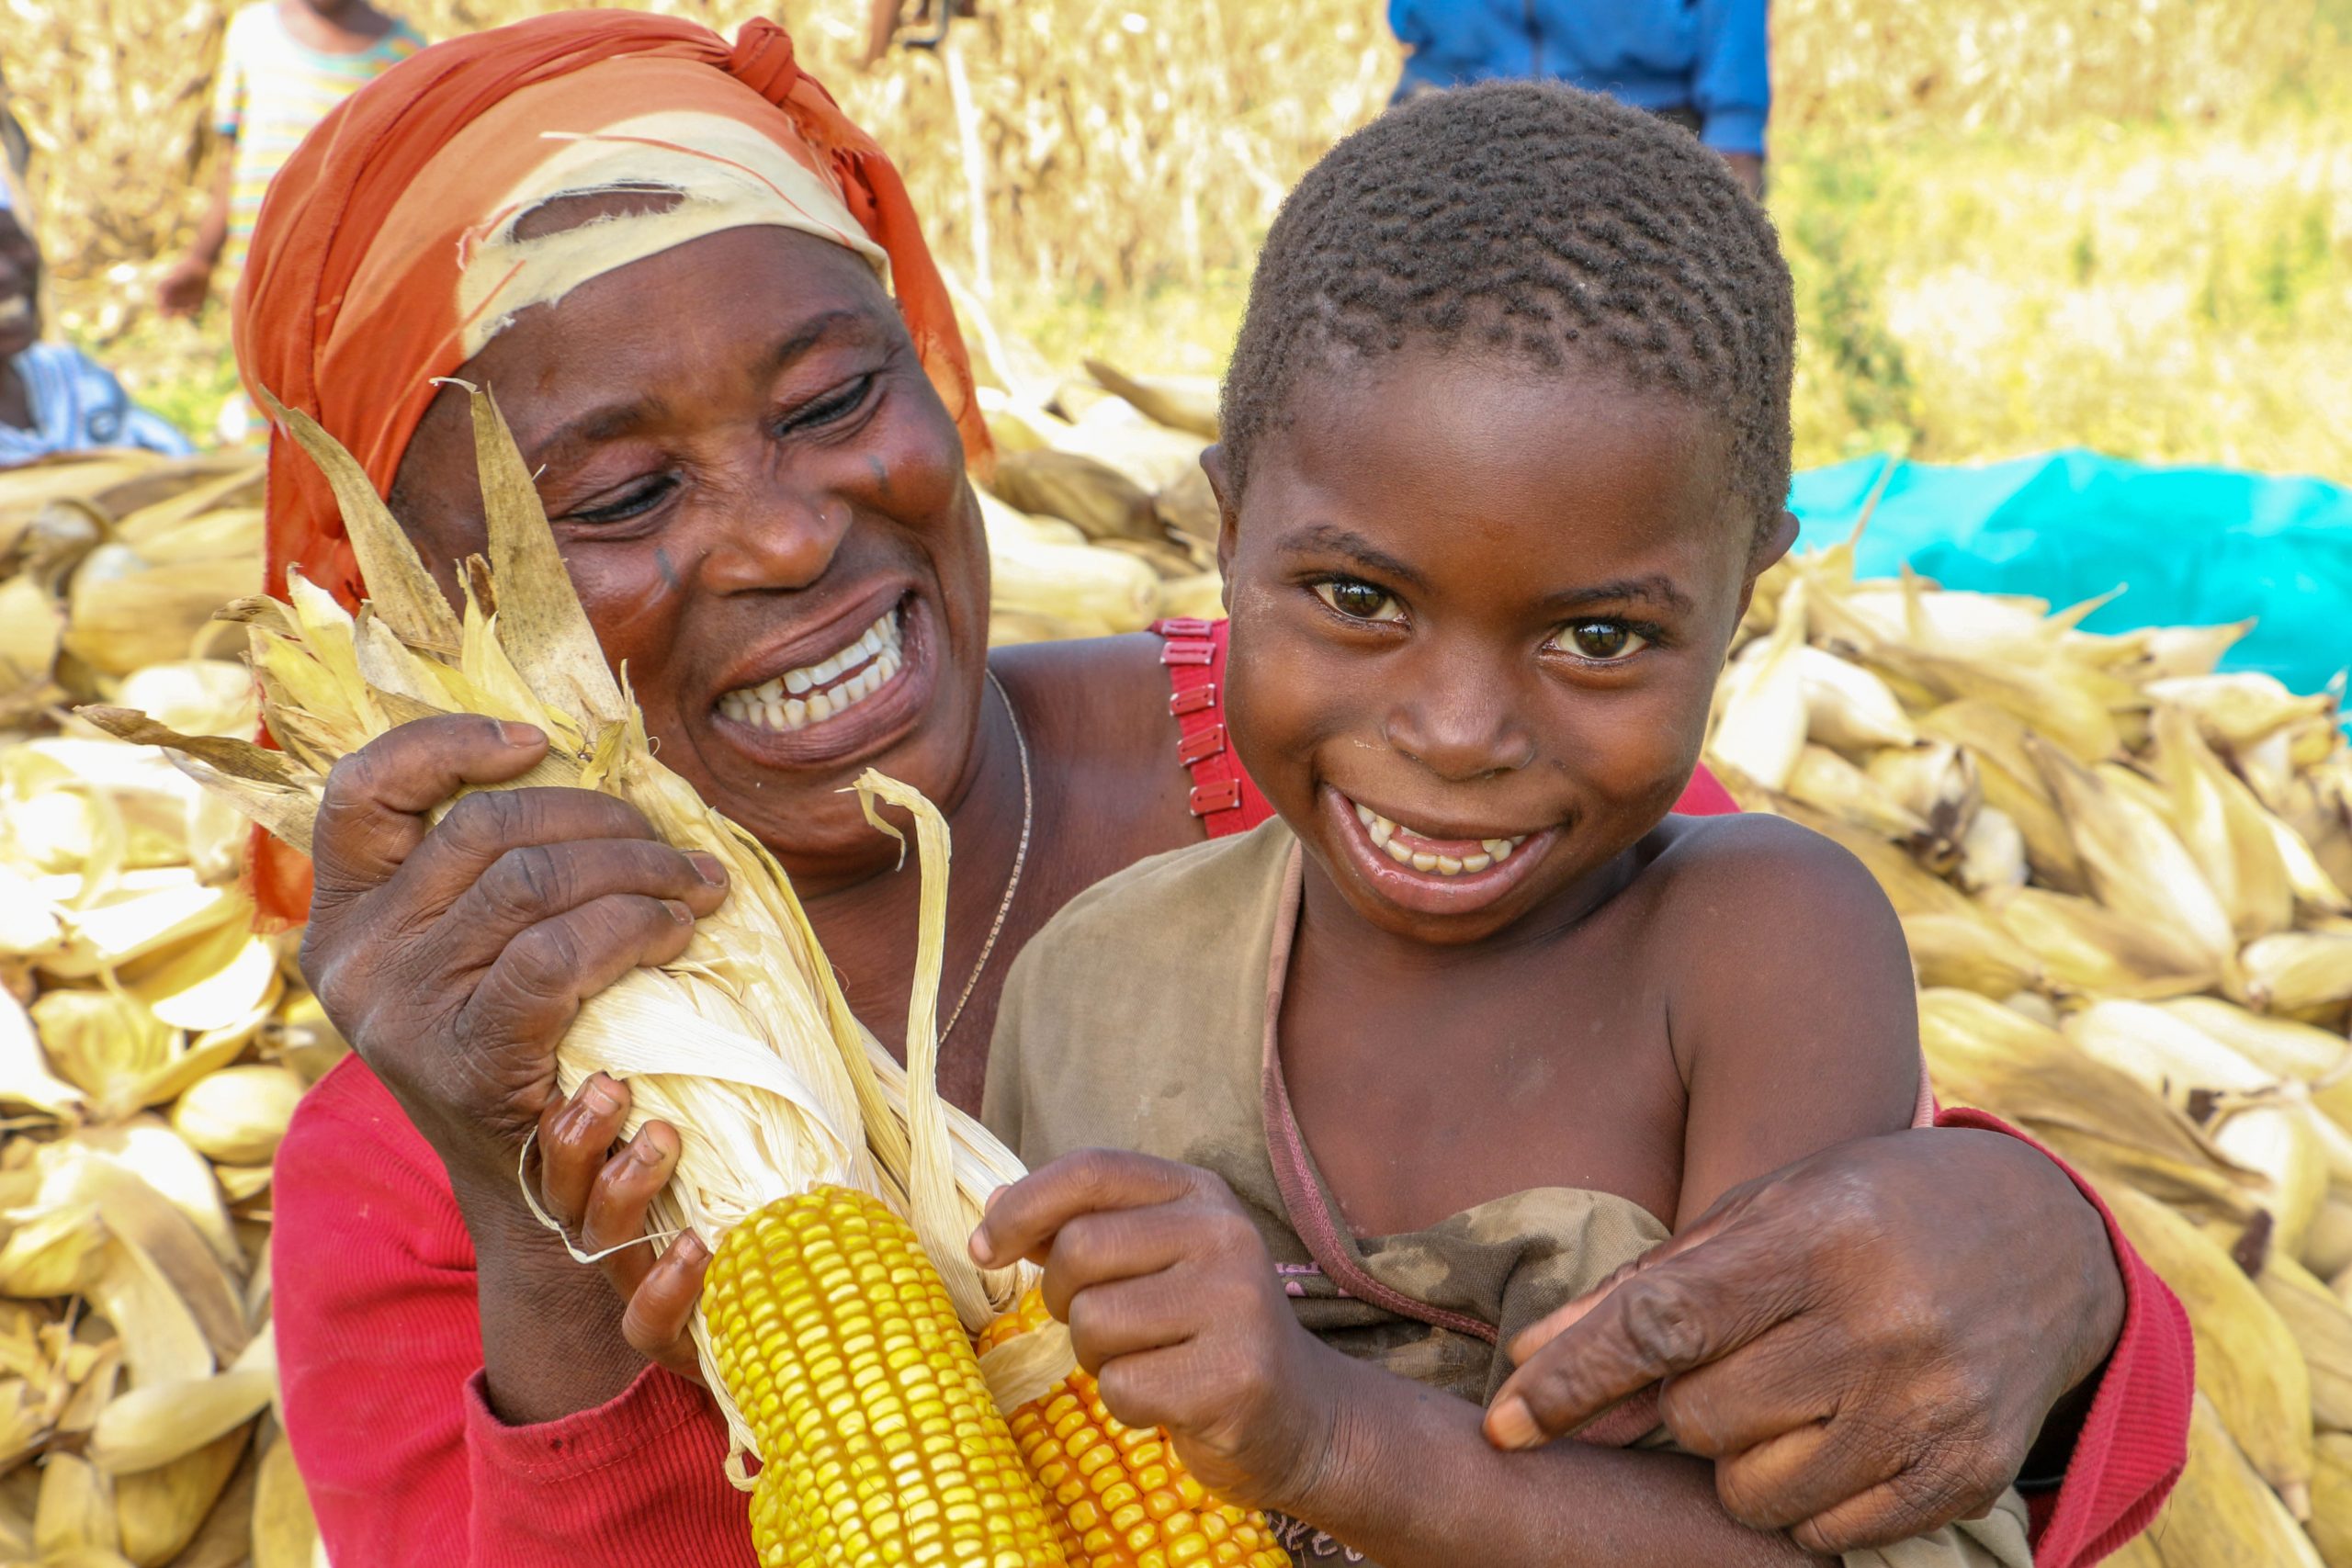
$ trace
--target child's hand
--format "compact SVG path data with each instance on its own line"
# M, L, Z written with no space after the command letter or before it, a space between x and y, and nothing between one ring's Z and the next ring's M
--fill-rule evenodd
M1044 1265L1043 1296L1049 1313L1069 1325L1080 1365L1096 1377L1110 1413L1131 1427L1166 1428L1182 1460L1203 1484L1231 1502L1277 1507L1302 1494L1329 1445L1334 1391L1317 1365L1329 1353L1298 1325L1275 1280L1270 1256L1241 1204L1218 1177L1196 1168L1137 1154L1093 1150L1072 1153L995 1193L970 1245L974 1258L988 1268L1026 1257Z

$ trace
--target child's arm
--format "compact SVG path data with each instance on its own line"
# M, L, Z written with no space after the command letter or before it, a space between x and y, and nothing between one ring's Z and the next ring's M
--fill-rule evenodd
M237 149L246 113L246 74L243 63L245 27L241 18L232 18L222 50L213 90L212 125L223 144L208 205L188 249L156 281L157 308L164 317L193 316L200 311L209 294L211 277L226 243L234 184Z
M1682 1178L1673 1228L1684 1230L1730 1190L1835 1145L1909 1127L1917 1106L1922 1070L1913 972L1901 924L1881 887L1857 859L1827 839L1778 818L1725 818L1706 828L1671 897L1670 1038L1687 1093Z
M1043 1263L1047 1308L1069 1323L1081 1364L1098 1377L1106 1406L1127 1425L1165 1427L1193 1473L1218 1495L1304 1518L1389 1568L1445 1568L1471 1561L1491 1568L1691 1564L1718 1568L1812 1562L1784 1537L1754 1532L1731 1521L1715 1497L1708 1464L1671 1455L1562 1444L1526 1452L1499 1452L1483 1438L1477 1407L1333 1351L1297 1325L1252 1222L1214 1174L1151 1156L1096 1150L1067 1156L996 1194L972 1244L975 1258L993 1267L1025 1255Z
M200 311L209 294L211 277L225 246L234 175L234 138L222 155L209 202L188 250L164 273L157 284L157 306L164 317L191 316Z

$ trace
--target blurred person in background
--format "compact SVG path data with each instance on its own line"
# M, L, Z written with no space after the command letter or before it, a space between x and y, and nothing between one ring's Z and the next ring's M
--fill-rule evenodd
M424 47L424 39L412 25L379 11L365 0L260 0L236 14L230 23L215 83L213 127L231 145L194 243L157 283L157 304L165 316L193 315L202 309L217 269L225 258L233 275L241 263L266 188L282 164L325 114L352 92Z
M138 447L178 457L193 451L187 438L162 418L135 405L112 374L67 344L40 342L40 282L42 258L30 232L18 220L13 177L0 177L0 469L14 467L51 454L107 447Z
M1602 93L1683 125L1725 159L1752 195L1761 195L1770 101L1766 0L1389 0L1389 23L1408 53L1396 97L1496 78L1555 79Z

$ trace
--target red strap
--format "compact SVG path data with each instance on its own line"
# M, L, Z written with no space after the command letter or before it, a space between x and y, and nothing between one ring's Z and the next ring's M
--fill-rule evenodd
M1270 804L1247 777L1227 743L1222 706L1222 685L1227 649L1227 622L1173 617L1158 623L1151 628L1166 639L1160 656L1172 685L1168 709L1178 724L1177 758L1191 776L1190 808L1213 839L1252 829L1274 815Z

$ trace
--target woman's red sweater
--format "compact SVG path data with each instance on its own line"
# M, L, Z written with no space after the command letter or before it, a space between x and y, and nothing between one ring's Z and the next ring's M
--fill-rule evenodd
M440 1161L376 1077L355 1057L332 1071L302 1101L276 1160L273 1306L287 1428L336 1568L573 1568L635 1562L752 1564L746 1499L725 1480L726 1433L702 1389L650 1367L609 1404L539 1426L506 1426L485 1401L474 1251ZM2192 1394L2191 1340L2183 1309L2107 1218L2127 1291L2126 1319L2062 1486L2033 1498L2038 1564L2083 1568L2111 1551L2151 1520L2183 1465ZM1253 827L1268 810L1225 749L1222 722L1223 623L1162 623L1182 761L1193 772L1194 808L1215 835ZM1708 815L1736 808L1702 771L1679 808ZM1978 1111L1944 1111L1938 1124L2020 1134Z

